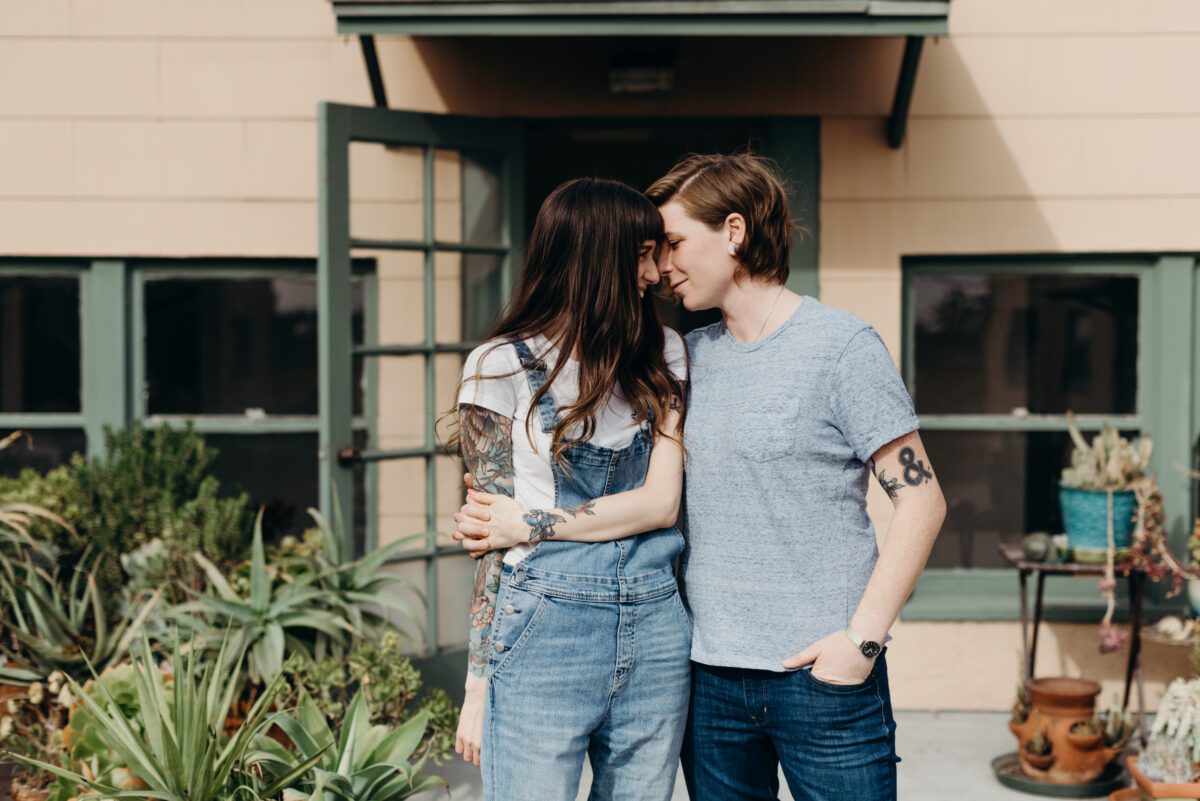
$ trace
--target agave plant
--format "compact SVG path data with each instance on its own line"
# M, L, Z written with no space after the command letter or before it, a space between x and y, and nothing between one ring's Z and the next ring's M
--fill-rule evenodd
M247 654L246 664L251 680L257 683L271 682L282 672L285 650L312 655L311 640L321 635L344 648L357 630L347 621L337 597L320 585L316 574L288 575L266 565L261 510L256 520L252 549L249 597L244 597L234 590L218 568L198 552L192 555L201 566L209 583L209 592L171 609L171 616L187 630L193 642L202 648L212 648L228 634L238 652Z
M0 652L27 673L44 679L56 670L78 677L86 676L89 665L100 671L126 652L157 602L159 593L134 598L125 615L110 629L110 611L103 602L93 573L83 568L73 568L69 581L65 581L58 567L48 568L37 562L33 553L27 552L19 559L0 555L0 612L8 636L0 640ZM22 677L6 675L8 679L19 681Z
M317 525L321 548L313 559L317 582L333 596L351 624L358 630L365 632L372 628L392 629L386 614L389 610L398 613L420 631L422 619L395 591L412 593L424 603L424 596L411 582L398 575L385 572L387 563L422 535L409 536L377 549L357 560L349 560L344 520L336 493L333 493L333 523L317 510L309 507L308 512Z
M306 763L317 758L311 775L288 772L295 759L290 751L274 740L261 734L255 740L256 750L247 757L278 785L290 775L284 786L284 801L321 801L331 796L342 801L401 801L429 789L447 785L441 778L421 775L431 750L423 746L430 713L424 710L397 728L370 724L368 706L361 690L351 702L337 734L330 727L325 716L307 694L303 694L294 714L278 713L270 718L287 736Z
M98 734L126 768L129 779L141 789L124 789L103 778L15 754L8 754L9 758L84 788L97 796L109 798L140 797L174 801L225 801L243 795L270 799L307 772L324 756L322 752L309 753L304 761L272 762L276 778L266 786L256 777L247 754L257 735L269 726L268 711L283 681L280 677L266 686L244 721L230 737L224 733L223 723L241 684L238 654L225 641L215 660L202 664L195 648L184 652L177 642L172 653L172 680L166 679L155 663L148 638L143 637L141 649L132 655L137 707L133 720L97 675L96 698L68 676L70 690L96 722Z

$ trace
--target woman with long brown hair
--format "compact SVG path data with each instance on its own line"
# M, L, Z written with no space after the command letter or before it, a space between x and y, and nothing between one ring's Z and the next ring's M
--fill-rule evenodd
M656 261L663 238L662 219L654 205L639 192L614 181L579 179L560 186L544 201L533 228L526 263L509 307L488 340L466 360L458 401L459 443L473 487L504 500L523 522L523 542L479 559L471 612L470 666L456 749L483 768L484 797L492 801L573 801L586 753L594 771L592 799L670 799L688 707L690 620L678 593L673 565L684 542L675 525L682 483L686 352L680 335L659 323L649 290L660 282Z

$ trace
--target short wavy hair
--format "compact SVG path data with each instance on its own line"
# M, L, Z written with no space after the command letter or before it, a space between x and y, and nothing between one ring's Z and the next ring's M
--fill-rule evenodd
M684 157L666 174L646 190L646 195L659 207L677 199L690 216L715 229L721 228L730 213L740 213L746 221L746 238L735 255L739 262L738 276L747 275L779 284L785 284L790 273L789 260L794 224L791 215L787 185L774 161L762 156L748 152L733 154L691 154Z

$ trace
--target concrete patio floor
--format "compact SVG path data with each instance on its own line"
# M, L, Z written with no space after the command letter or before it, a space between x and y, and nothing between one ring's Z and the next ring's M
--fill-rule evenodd
M990 767L991 759L1015 749L1015 741L1007 729L1008 713L897 712L897 749L902 761L898 766L899 798L904 801L1011 801L1038 797L1011 790L999 784ZM458 761L433 771L450 782L452 801L481 801L482 793L478 769ZM681 774L672 801L689 801ZM590 773L586 768L578 800L586 800ZM795 801L781 778L780 801Z

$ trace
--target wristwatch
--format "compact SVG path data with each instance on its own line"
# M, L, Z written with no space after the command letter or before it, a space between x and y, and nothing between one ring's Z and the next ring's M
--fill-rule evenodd
M880 643L865 639L856 633L851 626L848 625L845 630L845 634L858 650L862 653L865 658L873 660L881 653L882 649Z

